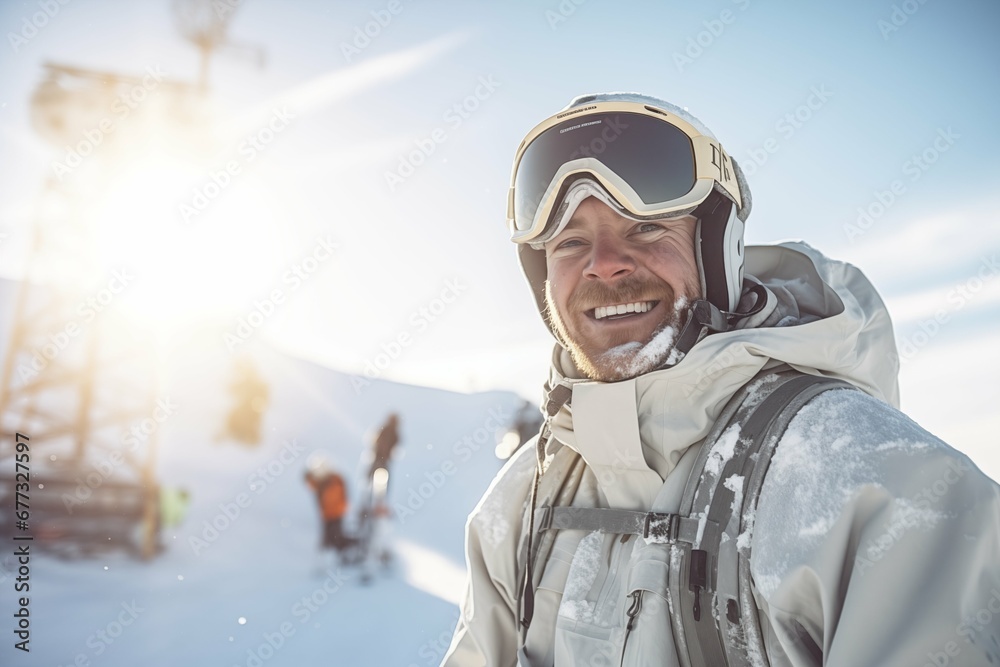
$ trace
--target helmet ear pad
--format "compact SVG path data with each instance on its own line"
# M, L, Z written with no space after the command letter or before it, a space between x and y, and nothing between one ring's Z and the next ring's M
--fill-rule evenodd
M752 210L752 196L744 172L734 157L730 160L739 188L742 205L738 208L722 193L717 185L715 190L693 213L699 220L696 237L696 253L704 298L721 310L731 312L736 310L741 295L745 261L744 248L744 234L745 222Z
M743 242L744 222L740 218L736 207L729 199L714 191L693 213L699 220L696 229L696 256L704 298L721 310L729 312L735 311L741 294L744 268L744 249Z
M568 342L561 337L553 321L546 303L545 292L545 286L547 278L547 264L545 250L533 248L528 243L517 244L518 257L523 272L536 303L537 308L549 330L561 346L568 351L571 347Z
M533 294L538 309L550 330L555 331L546 308L545 293L545 282L547 278L547 267L545 250L532 248L528 243L519 243L516 247L520 263L525 277Z

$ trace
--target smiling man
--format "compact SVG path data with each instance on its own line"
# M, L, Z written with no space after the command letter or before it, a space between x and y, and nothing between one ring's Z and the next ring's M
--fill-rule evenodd
M541 316L557 341L542 408L546 418L534 447L523 447L493 482L467 523L468 590L455 636L443 664L535 667L555 665L802 666L1000 665L1000 614L989 605L1000 599L1000 489L965 457L899 413L896 352L890 319L878 294L860 271L798 242L743 248L743 229L751 208L750 190L738 165L703 124L685 111L661 100L628 94L582 96L529 132L516 154L508 207L508 226Z

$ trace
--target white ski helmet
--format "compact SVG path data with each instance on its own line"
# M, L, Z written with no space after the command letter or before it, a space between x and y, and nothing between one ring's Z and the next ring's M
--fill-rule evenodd
M322 477L332 473L336 470L333 460L328 451L322 449L318 449L309 454L306 461L307 472L315 477Z
M733 312L740 298L744 264L743 231L753 200L743 172L704 124L685 110L660 99L633 93L587 94L573 99L568 106L531 130L520 144L514 160L508 200L507 220L512 240L518 244L518 257L541 314L552 333L558 337L546 313L544 286L547 274L543 243L560 232L583 200L593 195L624 216L639 221L693 214L698 220L695 251L704 299L723 312Z

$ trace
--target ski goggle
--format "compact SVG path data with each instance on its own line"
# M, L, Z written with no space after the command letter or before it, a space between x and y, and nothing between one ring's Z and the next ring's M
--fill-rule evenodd
M594 179L628 212L640 218L668 217L689 212L703 202L715 190L722 192L739 208L742 204L739 188L731 160L720 144L680 117L647 104L615 101L601 102L560 112L539 124L527 134L516 152L508 196L507 221L512 241L519 243L544 243L559 233L567 220L556 226L551 224L553 215L575 180L585 177Z

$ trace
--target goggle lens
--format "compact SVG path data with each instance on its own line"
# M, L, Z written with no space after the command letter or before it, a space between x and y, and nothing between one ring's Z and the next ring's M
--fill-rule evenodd
M609 112L572 117L548 129L534 139L521 156L514 182L514 221L517 232L530 229L546 191L560 168L568 162L582 158L595 158L629 184L645 205L666 203L684 196L693 189L696 179L694 148L688 135L670 123L650 116L626 112Z

